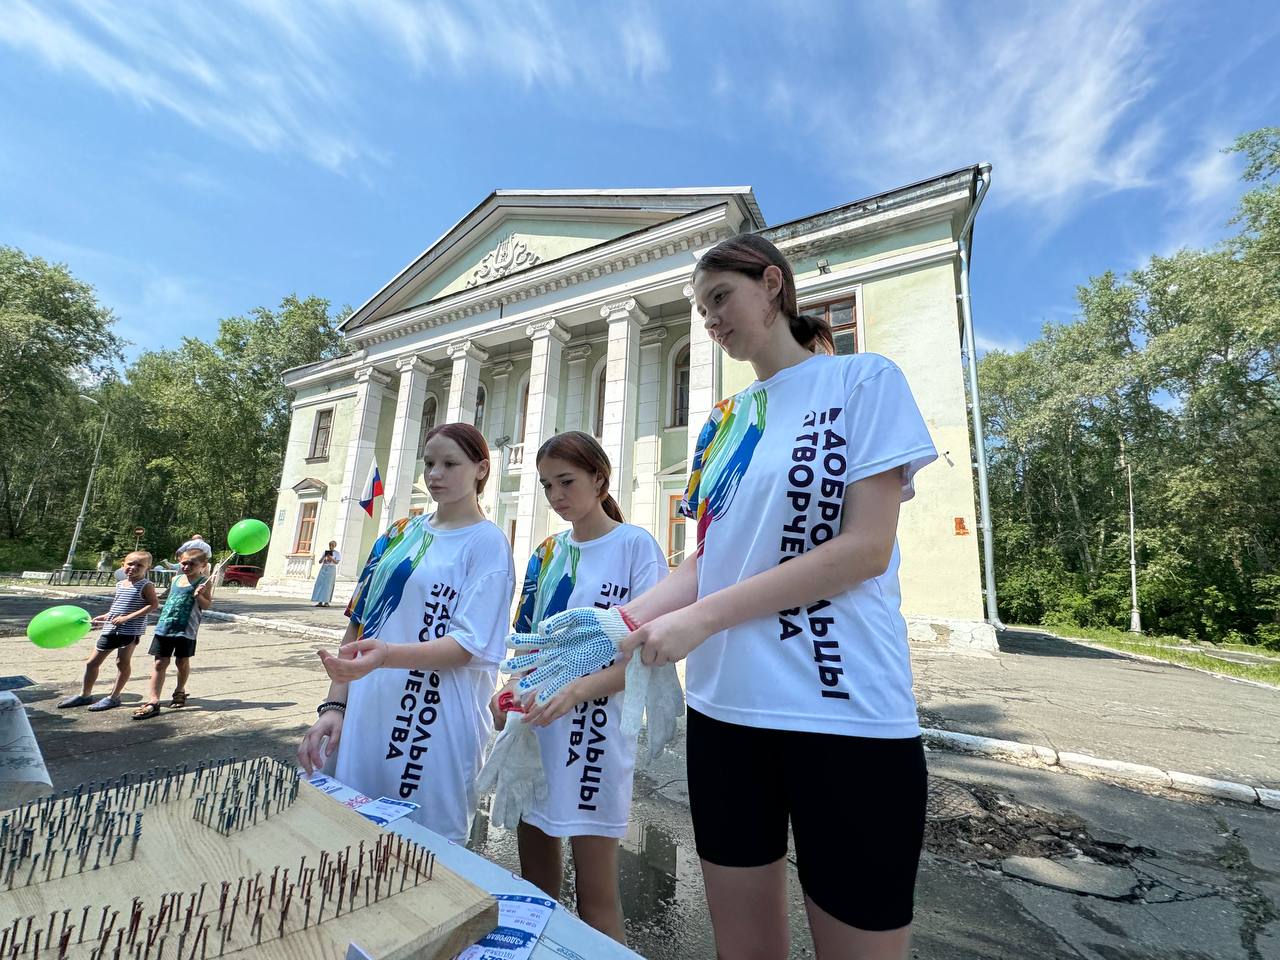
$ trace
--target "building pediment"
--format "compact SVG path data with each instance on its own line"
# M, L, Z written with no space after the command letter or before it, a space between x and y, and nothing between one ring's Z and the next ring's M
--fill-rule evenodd
M502 218L473 243L450 258L428 276L409 288L397 301L397 309L410 308L500 279L549 261L582 251L663 221L652 216L623 219L526 215L512 214Z
M347 334L390 315L504 279L522 271L560 259L676 219L732 198L747 207L749 219L764 223L749 187L653 190L496 191L418 257L351 316L342 327Z

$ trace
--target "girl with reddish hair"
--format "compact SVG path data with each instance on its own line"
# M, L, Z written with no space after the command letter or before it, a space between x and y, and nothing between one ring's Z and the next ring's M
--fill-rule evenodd
M452 423L434 427L424 446L425 480L437 507L433 514L398 519L374 544L346 611L350 621L338 654L318 653L332 681L317 720L298 747L298 762L309 774L336 751L336 778L367 795L392 797L420 805L411 818L457 843L465 841L476 804L475 781L492 727L488 704L505 650L505 622L514 591L514 572L509 544L499 528L485 518L477 500L489 476L489 450L481 433L470 424Z

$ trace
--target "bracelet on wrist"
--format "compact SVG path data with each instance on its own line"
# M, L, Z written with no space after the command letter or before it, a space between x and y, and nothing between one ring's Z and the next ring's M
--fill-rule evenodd
M345 716L346 702L340 701L326 701L317 706L317 712L318 716L330 711L335 710L342 711Z

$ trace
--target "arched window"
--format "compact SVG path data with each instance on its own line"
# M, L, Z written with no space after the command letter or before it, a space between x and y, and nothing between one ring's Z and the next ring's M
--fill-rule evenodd
M525 440L527 414L528 410L529 390L529 384L527 378L522 388L518 410L518 428L517 435L519 444L523 444Z
M478 384L477 395L474 419L474 425L483 431L483 426L487 394L484 384Z
M690 375L690 352L687 342L677 353L672 367L671 394L671 427L688 426L689 417Z
M597 374L595 397L594 435L598 440L603 437L604 414L606 389L606 379L605 372L608 365L603 365Z
M418 448L418 459L423 458L426 439L428 434L436 426L438 407L438 402L434 395L428 394L424 402L421 418L420 440Z

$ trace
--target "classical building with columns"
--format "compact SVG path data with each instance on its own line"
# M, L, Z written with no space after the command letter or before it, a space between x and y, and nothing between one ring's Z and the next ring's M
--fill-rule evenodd
M697 432L714 404L752 381L751 369L719 354L691 304L693 268L700 253L724 237L755 230L779 246L794 265L801 308L828 316L840 352L873 351L887 355L905 370L942 457L917 477L917 497L904 507L900 528L904 604L914 638L993 647L994 635L983 619L972 459L960 334L960 233L975 202L976 166L776 225L767 225L751 188L494 191L356 310L343 326L349 354L285 372L296 398L262 591L304 594L330 539L342 550L335 601L342 602L375 538L394 518L431 510L420 459L423 437L434 424L464 420L480 427L492 449L491 475L481 506L513 544L518 570L544 536L563 527L544 501L534 464L535 450L556 431L585 430L599 437L614 466L613 493L629 520L651 530L675 566L694 536L677 513ZM384 478L385 493L370 519L357 502L373 463Z

